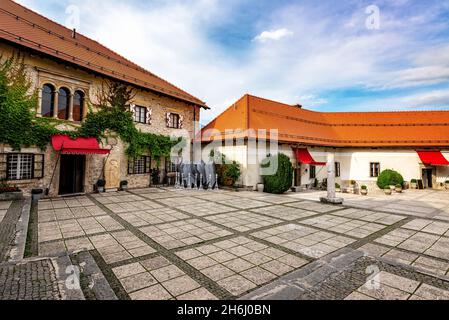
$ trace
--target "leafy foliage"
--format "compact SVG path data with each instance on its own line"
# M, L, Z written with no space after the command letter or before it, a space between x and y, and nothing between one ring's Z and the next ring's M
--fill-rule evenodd
M277 172L273 175L268 175L263 177L264 185L264 192L276 194L280 194L284 193L290 189L292 185L293 177L293 167L289 158L289 157L281 153L280 153L275 156L269 156L262 162L264 167L268 167L271 163L276 162L278 163L278 168Z
M377 180L377 184L380 189L384 189L390 186L403 185L404 180L401 174L393 170L388 169L383 171L382 171Z
M66 134L72 137L93 137L100 139L105 137L112 132L118 134L122 140L129 144L126 152L129 157L137 157L141 155L148 150L156 160L170 155L170 150L179 141L171 141L170 137L148 133L144 133L138 130L134 124L132 114L126 110L126 106L134 96L133 92L124 85L115 83L108 83L100 95L101 108L97 113L90 110L87 117L78 130L69 132L58 130L55 126L65 122L61 120L35 117L34 109L37 104L37 96L35 92L30 94L31 90L31 83L27 77L23 58L17 55L5 60L0 66L0 142L10 145L14 150L18 150L22 147L35 145L44 150L50 141L52 135L59 134Z

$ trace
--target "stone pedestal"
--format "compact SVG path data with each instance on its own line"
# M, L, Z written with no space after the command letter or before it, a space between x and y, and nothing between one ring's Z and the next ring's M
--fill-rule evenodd
M327 197L323 197L319 200L324 203L333 204L342 204L343 202L343 198L337 198L336 196L335 179L335 156L334 152L328 152L327 155Z

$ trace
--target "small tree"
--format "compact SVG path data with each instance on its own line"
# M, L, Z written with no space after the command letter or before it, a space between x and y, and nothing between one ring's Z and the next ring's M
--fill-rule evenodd
M232 181L232 185L235 190L237 188L236 183L240 177L241 175L240 165L235 161L233 161L233 163L229 165L224 173L224 176Z
M266 167L270 166L273 162L278 164L278 168L277 172L273 175L263 176L264 183L264 192L276 194L280 194L284 193L290 189L292 185L293 177L293 167L289 158L290 157L280 153L273 157L269 156L262 162L262 166Z

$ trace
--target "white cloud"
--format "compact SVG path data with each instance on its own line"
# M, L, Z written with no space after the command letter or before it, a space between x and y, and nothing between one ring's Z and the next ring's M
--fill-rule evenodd
M287 103L301 103L305 107L322 106L328 103L322 92L356 87L376 90L415 87L449 81L449 46L440 44L434 38L430 43L420 36L435 26L433 13L423 14L418 24L411 23L412 19L386 12L382 9L382 30L374 31L366 29L364 7L351 8L342 15L334 13L334 4L305 7L297 4L279 8L260 21L254 21L254 25L261 33L243 49L235 50L219 43L209 35L212 27L236 18L233 5L238 1L196 0L149 1L144 3L124 0L77 0L66 3L75 3L81 8L81 20L80 31L208 103L212 110L202 113L202 123L206 124L246 92ZM423 102L444 101L444 93L434 92L388 100L366 100L358 106L361 110L371 107L393 106L414 106L413 99ZM62 3L55 0L40 2L33 0L20 0L32 8L44 8L47 3ZM47 11L53 6L47 6L43 13L64 23L65 18L57 15L65 10ZM276 41L288 37L288 41ZM431 12L439 12L435 7Z
M269 31L264 31L254 38L254 41L258 41L262 42L273 41L281 40L283 38L293 35L293 32L285 28Z

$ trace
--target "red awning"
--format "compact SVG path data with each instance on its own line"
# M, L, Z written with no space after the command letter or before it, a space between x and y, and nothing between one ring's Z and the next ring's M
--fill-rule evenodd
M64 135L56 135L52 137L52 145L55 151L61 151L62 154L75 154L79 155L98 154L109 154L111 150L107 149L101 149L96 138L79 138L73 139L68 136Z
M316 162L312 157L308 150L309 149L304 148L302 149L294 149L294 152L297 159L299 163L304 164L314 165L319 166L324 166L327 164L324 162Z
M443 155L440 151L417 151L418 154L423 164L427 165L440 166L444 166L449 165L449 162Z

